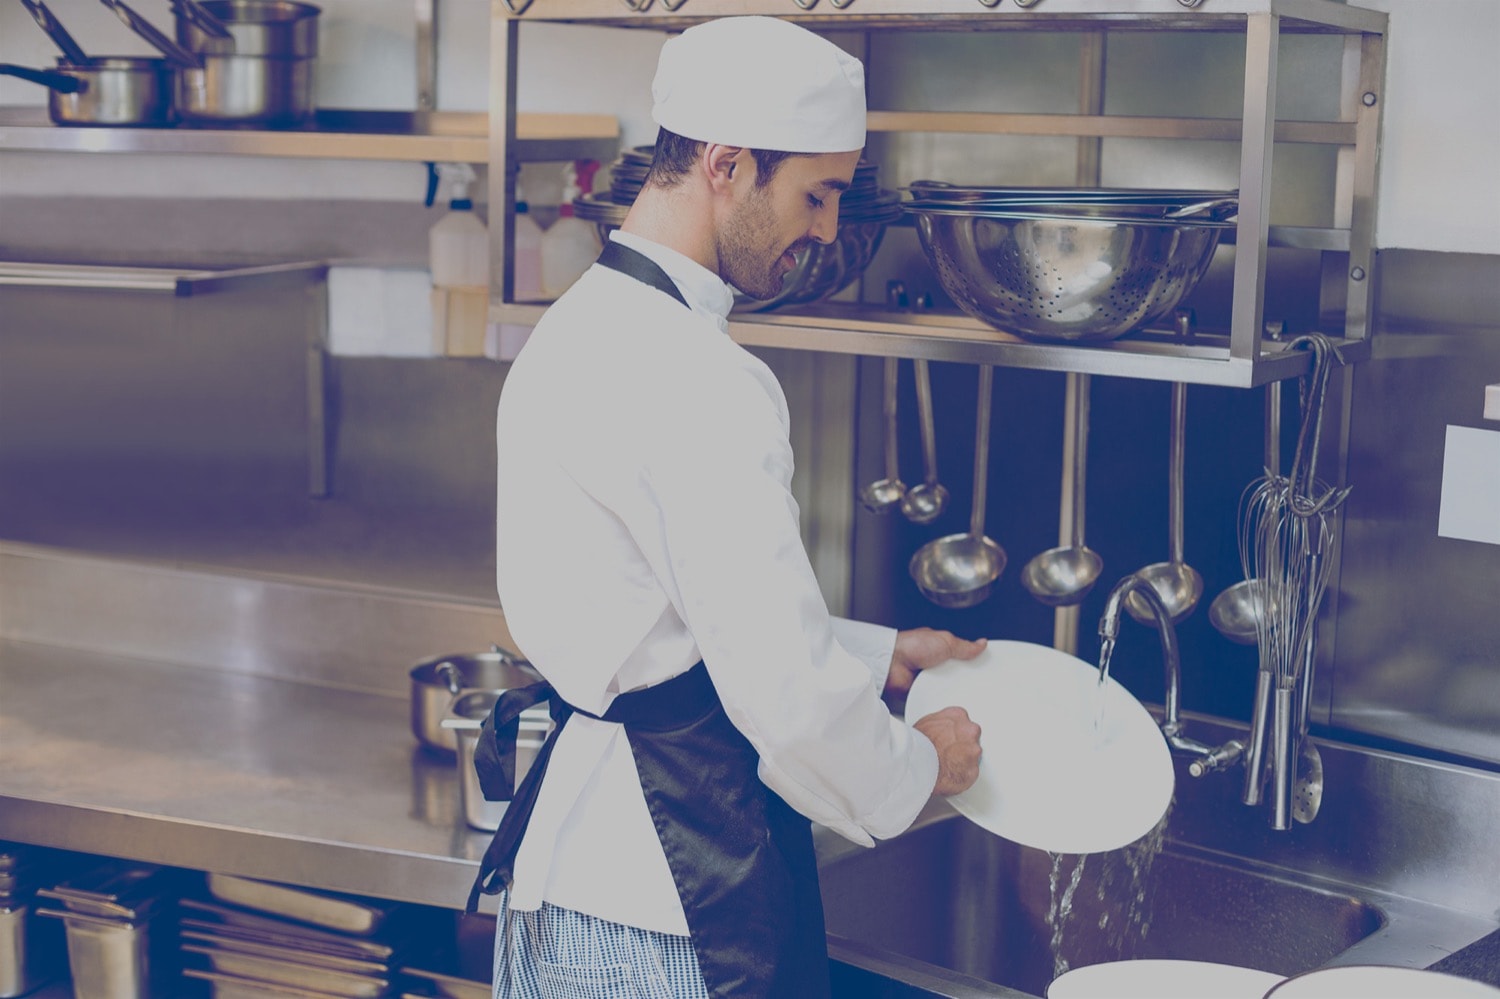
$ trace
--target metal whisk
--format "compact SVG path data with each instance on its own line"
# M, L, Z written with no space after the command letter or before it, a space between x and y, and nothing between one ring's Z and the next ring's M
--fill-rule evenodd
M1316 455L1320 441L1322 413L1331 359L1338 357L1336 349L1323 335L1312 334L1293 340L1289 347L1312 349L1315 361L1310 376L1299 385L1302 414L1296 449L1289 474L1283 477L1271 469L1249 486L1242 498L1239 521L1242 571L1257 587L1262 612L1256 620L1259 667L1242 799L1249 805L1260 802L1266 757L1269 753L1273 791L1272 824L1275 829L1289 829L1292 818L1292 787L1306 729L1307 708L1316 653L1316 620L1329 579L1337 509L1348 496L1349 487L1333 488L1316 477Z

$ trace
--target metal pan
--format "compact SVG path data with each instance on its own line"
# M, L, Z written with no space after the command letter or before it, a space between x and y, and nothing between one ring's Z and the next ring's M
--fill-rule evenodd
M206 882L209 893L221 901L279 915L313 925L358 935L368 935L376 932L397 907L395 903L388 903L225 874L208 873Z
M75 64L64 58L59 60L56 69L40 70L7 64L0 65L0 75L9 75L49 87L48 112L54 124L65 126L150 127L168 126L174 123L173 106L174 73L171 64L164 59L118 56L91 57L84 64Z
M213 971L225 975L304 990L316 994L364 999L388 995L391 980L374 975L353 974L307 964L218 949L193 943L183 943L180 948L184 954L197 954L206 959Z

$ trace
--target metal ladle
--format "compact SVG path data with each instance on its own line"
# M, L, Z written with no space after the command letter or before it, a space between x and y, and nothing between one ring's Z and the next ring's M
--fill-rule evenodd
M1172 384L1171 410L1172 414L1169 463L1169 560L1141 568L1136 574L1146 579L1156 591L1174 624L1179 622L1191 613L1201 598L1204 584L1201 575L1184 561L1183 552L1184 515L1183 510L1184 467L1185 460L1186 383L1178 382ZM1145 600L1132 593L1126 597L1127 611L1140 623L1149 625L1155 622L1152 610Z
M1071 606L1082 601L1100 577L1103 567L1103 559L1084 543L1084 507L1089 400L1087 375L1070 372L1067 376L1067 422L1071 438L1072 474L1064 477L1064 485L1071 488L1071 521L1069 544L1053 548L1034 556L1023 569L1020 582L1043 605L1057 607Z
M897 400L899 361L896 357L886 357L884 364L883 413L885 428L884 452L885 470L884 477L869 484L860 491L860 503L871 513L885 513L902 503L906 488L899 476L897 441L898 428L897 417Z
M1257 645L1260 621L1265 611L1262 584L1257 580L1247 578L1225 589L1210 603L1209 614L1210 623L1224 636L1237 643L1245 645ZM1266 476L1273 477L1280 475L1280 448L1281 382L1273 381L1266 386L1264 459Z
M927 360L918 358L914 362L920 428L924 463L924 480L906 491L901 503L901 511L908 520L920 524L930 523L945 511L949 497L948 490L937 480L935 431L929 367Z
M993 583L1003 572L1008 558L1002 547L984 535L983 526L987 476L993 377L993 366L982 364L979 368L973 500L969 533L946 536L924 544L909 561L909 572L925 597L942 607L965 608L979 603L989 595Z

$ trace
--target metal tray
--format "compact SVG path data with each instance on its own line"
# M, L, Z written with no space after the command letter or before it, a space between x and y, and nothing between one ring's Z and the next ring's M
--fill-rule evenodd
M368 961L295 946L273 944L202 931L183 925L180 929L181 940L223 950L258 957L297 963L349 974L380 977L391 974L391 965L377 961Z
M301 989L313 994L351 999L373 999L388 995L391 990L391 982L388 978L351 974L284 960L266 958L184 942L181 947L183 954L198 954L208 961L213 971L250 980Z
M312 890L237 876L209 873L206 880L209 893L219 900L274 914L318 926L362 936L375 933L398 906L394 903L382 903L375 900Z
M402 967L401 974L430 982L435 990L434 995L451 999L491 999L492 991L492 983L484 982L412 967Z
M405 947L405 941L396 937L393 922L387 922L377 934L371 937L357 937L231 906L185 897L178 902L186 913L181 925L194 924L195 928L273 944L303 947L333 954L369 960L387 961Z
M54 887L38 888L37 895L62 902L70 911L106 918L135 920L146 917L157 903L161 892L165 889L170 870L159 866L112 861Z
M390 947L374 947L370 949L342 946L336 941L331 941L324 938L301 935L294 932L276 933L235 925L185 917L179 921L180 928L224 939L265 946L289 948L326 957L373 962L389 967L397 950Z
M205 969L185 968L182 973L185 978L200 980L209 983L209 995L214 999L340 999L335 994L305 989L231 975Z

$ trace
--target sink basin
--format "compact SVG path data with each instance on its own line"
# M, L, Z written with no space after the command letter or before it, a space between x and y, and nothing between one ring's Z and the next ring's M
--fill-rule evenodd
M1135 848L1087 857L1053 855L1006 841L957 816L949 814L876 847L831 858L820 870L827 925L832 944L841 938L866 948L1040 997L1061 970L1125 958L1164 958L1213 961L1289 975L1320 967L1383 927L1383 909L1350 895L1285 880L1268 871L1254 870L1192 845L1170 844L1154 858ZM1048 911L1060 908L1081 859L1084 864L1059 933ZM1132 859L1144 870L1138 879L1131 872Z

